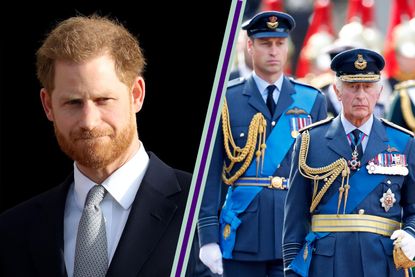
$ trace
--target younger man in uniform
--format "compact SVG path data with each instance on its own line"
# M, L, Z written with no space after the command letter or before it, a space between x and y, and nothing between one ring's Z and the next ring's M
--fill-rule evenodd
M281 240L283 220L283 208L289 182L288 178L290 166L292 146L300 128L326 117L326 106L324 96L316 89L296 82L284 76L283 71L288 52L288 35L295 26L294 19L286 13L270 11L257 14L241 26L248 34L247 48L253 62L253 73L248 79L240 78L229 84L222 114L222 119L217 136L199 219L198 228L201 246L200 255L202 262L208 266L212 272L221 274L224 269L224 276L283 276ZM221 200L220 192L223 185L229 187L225 203L218 219L218 212Z

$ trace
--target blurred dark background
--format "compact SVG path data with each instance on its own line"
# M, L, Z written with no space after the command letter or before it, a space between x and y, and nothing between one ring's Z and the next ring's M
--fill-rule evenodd
M163 160L171 166L188 171L193 171L219 57L230 6L230 0L204 1L202 5L192 6L181 1L137 1L133 4L115 0L109 5L91 1L83 1L80 5L73 1L43 5L37 2L35 8L29 8L18 2L11 3L7 10L3 10L1 19L0 63L0 212L36 195L62 182L73 168L73 162L60 151L55 139L52 125L45 117L39 97L40 86L36 78L35 53L45 36L57 22L78 14L88 15L95 13L116 18L138 37L147 59L147 65L144 76L146 83L146 97L142 111L137 115L139 135L147 151L153 151Z

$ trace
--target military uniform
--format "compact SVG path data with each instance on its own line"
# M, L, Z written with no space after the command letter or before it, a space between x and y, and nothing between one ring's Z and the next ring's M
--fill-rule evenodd
M220 243L224 261L225 276L260 276L266 274L248 262L269 262L267 266L276 266L280 263L280 277L282 273L282 257L281 240L283 220L283 210L288 184L292 146L300 128L326 117L326 106L324 96L316 89L283 76L280 94L273 115L267 106L253 76L246 79L240 78L229 83L226 94L226 104L224 109L211 160L210 167L199 217L198 228L201 246L211 243ZM293 28L294 22L290 16L277 12L264 12L243 26L248 32L248 36L266 37L274 36L264 29L287 36L288 30ZM220 186L229 186L225 203L218 219L218 211L220 204ZM245 152L237 152L241 149L245 149L253 155L251 160ZM243 156L244 158L231 164L231 161ZM224 145L230 145L230 149L226 149Z
M334 276L338 277L389 276L404 276L404 271L395 269L393 254L393 241L390 237L395 230L402 229L415 237L415 140L411 132L389 122L379 119L372 115L359 129L366 129L353 151L351 145L353 136L347 135L354 126L341 114L335 118L322 121L303 129L295 144L290 179L291 184L286 200L283 239L284 262L286 269L286 276ZM366 82L379 81L384 63L372 66L381 57L361 49L356 49L338 58L337 62L341 64L352 55L360 55L356 59L356 67L367 68L363 73L356 73L345 76L339 75L350 82ZM362 154L356 154L358 144L362 147ZM373 54L375 61L369 60Z
M410 80L397 84L395 87L394 95L388 116L388 119L394 123L402 127L410 130L415 131L415 118L414 114L415 110L415 80Z

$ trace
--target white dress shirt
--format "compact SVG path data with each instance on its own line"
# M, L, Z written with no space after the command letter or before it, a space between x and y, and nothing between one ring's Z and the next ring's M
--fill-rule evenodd
M270 84L266 81L262 79L253 71L252 75L254 80L261 95L265 103L268 95L267 87L272 84ZM276 87L273 94L273 98L276 105L278 103L278 99L281 91L283 80L283 73L278 80L274 83L273 83Z
M108 247L108 254L109 262L111 262L129 215L131 207L148 166L149 162L149 158L141 142L139 149L135 155L121 167L111 174L102 184L105 188L107 193L101 204L102 209L105 221ZM88 192L96 184L80 172L74 162L74 182L69 189L66 202L64 217L64 255L67 272L69 277L73 276L76 240L79 223Z
M359 127L354 126L351 122L346 119L343 113L341 113L341 121L345 131L346 135L353 131L353 130L358 129L365 134L365 137L361 143L362 143L362 147L363 151L364 152L368 143L371 130L373 123L373 113L370 117L363 125L358 128ZM351 141L348 142L351 143Z

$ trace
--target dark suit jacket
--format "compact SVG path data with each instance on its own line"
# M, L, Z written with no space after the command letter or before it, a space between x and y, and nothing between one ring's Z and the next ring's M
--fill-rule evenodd
M169 276L173 261L191 180L191 174L173 169L165 164L150 152L150 161L149 166L136 196L127 222L115 253L108 270L107 276ZM73 181L73 173L69 178L62 184L0 215L0 276L67 276L64 261L63 218L68 189Z

